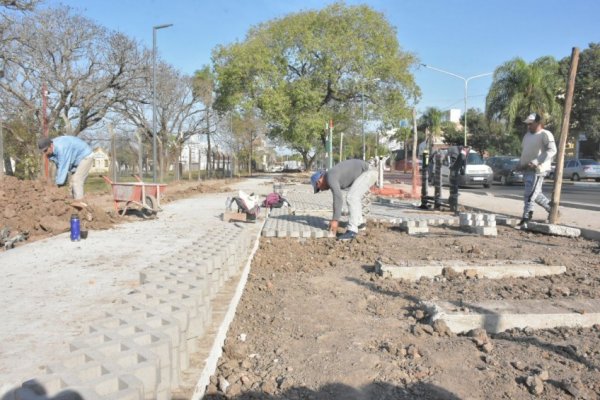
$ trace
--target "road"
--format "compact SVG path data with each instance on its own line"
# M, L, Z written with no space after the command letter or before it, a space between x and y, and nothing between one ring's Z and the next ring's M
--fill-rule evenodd
M568 207L598 211L600 211L600 184L593 182L563 182L560 200L561 207ZM522 199L523 195L523 185L501 186L503 185L495 184L488 189L478 188L475 187L461 188L461 190L468 191L472 193L485 195L486 192L490 193L497 197L503 198ZM554 181L546 181L543 186L543 192L549 198L551 198L553 189Z
M600 211L600 183L587 181L579 182L563 181L560 202L561 207L567 207L585 210L589 210ZM488 193L500 198L523 199L523 185L503 186L495 182L488 190L482 187L464 187L459 190L463 191L467 191L471 193L485 195ZM389 181L402 181L407 183L411 182L411 174L400 171L386 171L383 178ZM554 182L551 180L546 180L543 186L543 193L551 199ZM428 194L433 195L433 189L431 186ZM446 191L449 188L445 187Z

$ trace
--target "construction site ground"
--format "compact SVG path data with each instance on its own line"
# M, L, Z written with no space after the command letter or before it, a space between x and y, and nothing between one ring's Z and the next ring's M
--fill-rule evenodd
M338 242L335 238L297 235L262 235L217 364L206 388L196 386L207 360L203 353L191 354L188 369L172 399L208 398L260 399L463 399L600 398L600 323L587 327L535 329L527 327L490 334L480 330L456 334L440 323L432 322L424 302L449 301L458 304L495 300L514 301L537 300L547 301L600 299L600 245L598 241L545 235L498 225L498 236L485 237L464 231L454 225L430 226L428 234L408 235L397 224L369 221L367 229L353 242ZM109 227L123 221L112 213L109 194L95 195L89 199L93 216L88 224L89 238L73 248L66 232L71 211L63 194L39 185L25 195L22 188L3 185L0 198L5 206L0 225L26 214L31 222L13 223L13 229L30 230L30 241L17 243L17 247L0 255L0 266L4 284L0 355L0 373L6 386L38 374L41 366L55 360L65 343L82 334L83 326L111 305L116 296L138 288L137 272L163 257L174 257L178 248L203 247L196 236L211 224L217 224L227 196L239 189L264 195L273 190L273 183L298 183L290 192L300 193L299 200L311 193L307 175L275 176L249 180L169 185L164 207L158 218L140 222L138 216L125 217L131 227L115 229ZM447 269L441 277L411 281L383 277L375 271L377 262L398 265L449 262L469 265L526 262L545 266L565 265L566 273L540 277L488 279ZM451 213L410 210L415 200L402 200L401 214L453 218ZM310 224L324 231L329 217L326 207L314 210ZM23 258L38 259L39 269L20 269ZM477 207L493 212L495 207L508 207L488 200ZM99 254L95 251L94 240L111 241L112 246L98 244ZM578 217L578 212L565 210L565 218ZM83 258L93 259L93 264L79 262ZM586 221L589 230L599 223ZM598 219L597 213L588 213L588 218ZM513 214L520 213L517 201ZM202 219L195 214L208 212Z

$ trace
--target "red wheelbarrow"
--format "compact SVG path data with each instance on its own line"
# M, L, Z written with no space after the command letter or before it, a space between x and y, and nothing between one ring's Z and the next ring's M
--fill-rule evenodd
M114 182L106 176L101 177L112 187L114 206L116 212L122 216L126 213L128 209L139 209L144 217L155 215L160 209L160 196L166 189L166 184L146 183L138 176L134 175L138 182ZM125 203L123 208L121 208L122 203Z

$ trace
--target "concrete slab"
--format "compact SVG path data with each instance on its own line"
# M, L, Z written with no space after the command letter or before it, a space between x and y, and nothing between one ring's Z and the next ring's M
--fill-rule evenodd
M456 272L479 278L498 279L512 277L531 277L562 274L566 272L566 266L550 266L532 263L503 263L482 265L472 264L465 264L458 261L454 261L430 263L425 264L416 262L406 263L406 265L396 265L384 264L377 260L376 265L376 272L385 277L415 281L423 277L431 279L442 275L444 268L451 268Z
M562 299L558 300L540 300L486 301L474 303L448 302L426 303L434 321L440 319L444 320L450 330L456 333L463 333L476 328L482 328L491 333L498 333L508 329L529 327L535 329L543 329L559 327L589 327L600 323L600 299Z
M533 222L528 222L526 225L526 230L541 233L559 236L571 237L573 238L581 236L581 230L579 229L566 226Z

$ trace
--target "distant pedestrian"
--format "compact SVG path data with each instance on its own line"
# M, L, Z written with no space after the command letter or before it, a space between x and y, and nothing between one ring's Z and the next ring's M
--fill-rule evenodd
M84 193L84 184L92 165L93 161L92 148L82 140L74 136L61 136L51 139L45 137L38 140L38 147L57 167L55 182L58 186L64 186L67 182L68 174L71 173L71 186L72 196L75 201L71 205L81 208L87 205L83 203Z
M362 198L369 192L370 188L377 180L377 171L369 166L367 162L356 159L351 159L339 163L328 171L317 171L311 177L311 183L314 189L314 193L324 190L331 189L333 198L333 215L329 225L329 230L337 234L338 222L341 216L344 200L342 190L349 189L346 199L349 213L349 220L346 232L342 235L338 237L338 240L351 240L356 237L358 230L363 230L366 226L362 213Z
M553 134L549 131L543 128L543 119L538 113L532 113L523 121L527 126L528 131L524 136L522 142L522 151L519 163L519 167L524 173L524 201L523 216L518 226L522 226L532 219L534 203L538 204L550 214L551 208L551 202L542 192L542 186L545 174L551 169L551 162L557 151Z

